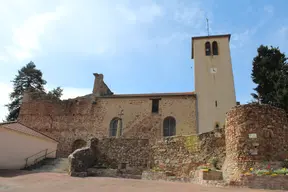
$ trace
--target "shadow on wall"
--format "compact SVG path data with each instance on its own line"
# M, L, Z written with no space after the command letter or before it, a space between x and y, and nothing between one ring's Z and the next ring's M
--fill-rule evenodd
M128 168L134 172L142 173L143 170L147 168L150 159L150 148L148 139L137 139L115 138L107 138L99 140L95 138L93 138L88 142L87 146L76 150L68 156L69 162L69 174L72 176L87 176L89 168L110 169L124 169ZM82 141L77 140L73 143L75 144L74 148L85 143ZM125 168L122 166L125 165Z
M72 145L72 149L71 153L72 153L76 150L84 147L87 145L87 142L82 139L78 139L74 141Z

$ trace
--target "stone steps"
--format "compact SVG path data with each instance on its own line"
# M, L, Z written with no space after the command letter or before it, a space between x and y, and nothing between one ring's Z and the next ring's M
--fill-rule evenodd
M68 169L68 158L59 158L55 159L47 159L43 160L40 167L31 170L38 172L52 172L63 173L67 173Z

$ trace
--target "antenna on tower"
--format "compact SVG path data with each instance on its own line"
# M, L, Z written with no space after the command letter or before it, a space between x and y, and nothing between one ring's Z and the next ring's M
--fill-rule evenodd
M208 18L206 18L207 26L207 31L209 37L209 22Z

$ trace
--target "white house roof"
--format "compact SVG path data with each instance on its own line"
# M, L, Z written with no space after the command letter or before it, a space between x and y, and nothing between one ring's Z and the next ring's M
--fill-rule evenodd
M22 124L18 122L14 121L12 122L8 122L0 123L0 127L4 127L4 128L19 132L32 136L40 138L48 139L58 143L59 142L54 139L37 131Z

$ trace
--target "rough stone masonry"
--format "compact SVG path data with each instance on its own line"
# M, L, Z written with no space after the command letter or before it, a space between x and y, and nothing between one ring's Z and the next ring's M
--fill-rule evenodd
M90 137L103 138L110 137L110 131L113 120L117 119L121 119L122 125L122 133L121 137L128 138L158 139L163 137L163 121L168 118L173 118L176 123L176 135L187 135L196 133L196 114L195 116L196 97L194 93L174 93L152 94L135 94L121 95L113 94L104 82L102 74L95 74L95 80L93 93L88 95L66 100L57 100L46 97L44 94L25 92L18 121L29 127L37 130L59 141L58 151L57 155L60 157L67 157L73 150L73 143L80 140L87 141ZM158 112L152 112L152 106L153 100L159 100Z

